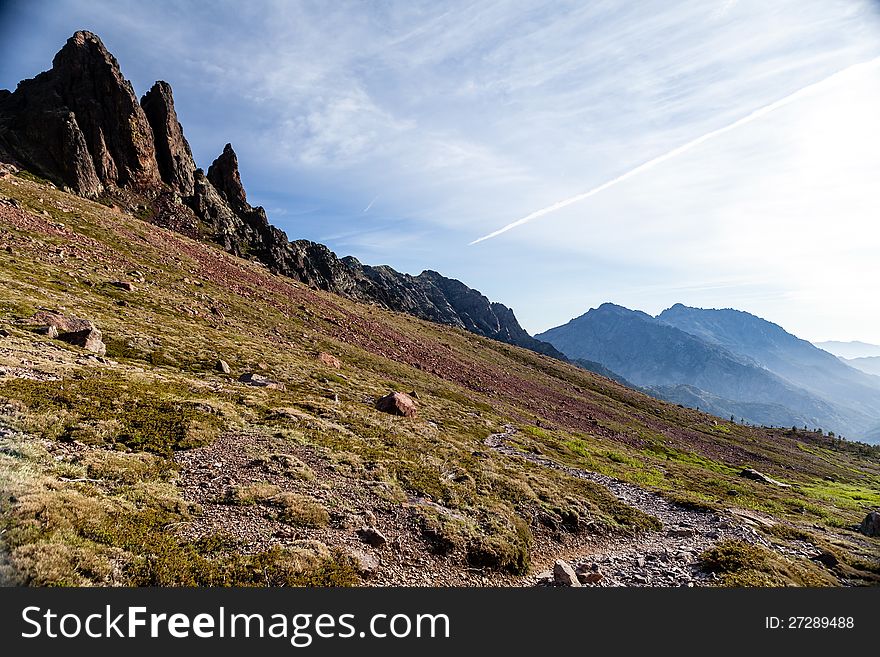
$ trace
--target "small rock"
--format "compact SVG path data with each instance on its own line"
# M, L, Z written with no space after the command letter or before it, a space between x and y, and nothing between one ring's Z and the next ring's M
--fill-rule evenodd
M110 283L112 286L128 292L132 292L136 289L132 282L124 281L114 281Z
M376 402L375 406L377 410L394 415L410 417L415 416L417 412L416 404L411 397L403 393L393 392L381 398Z
M39 335L43 335L48 337L52 339L58 338L59 334L57 328L52 325L43 326L39 327L34 331Z
M880 511L874 510L867 514L867 515L860 525L858 531L867 536L880 536Z
M407 394L413 399L418 399L419 397L418 393L415 391L411 391Z
M585 572L578 574L578 579L581 584L588 585L598 584L600 582L604 579L604 574L597 572Z
M359 574L366 579L374 575L379 569L379 561L374 555L360 549L355 548L351 548L347 551L354 563L356 569Z
M641 556L637 558L636 562L638 567L640 568L644 568L646 564L646 562L645 558Z
M694 530L685 528L686 529L671 529L666 532L669 536L686 538L689 537L693 537L695 534Z
M285 390L286 388L284 384L267 378L261 375L253 373L245 373L240 376L238 380L246 385L257 387L264 387L268 389Z
M5 338L10 337L11 334L5 329L0 329L0 337Z
M565 560L557 560L554 565L553 571L554 581L557 585L573 587L580 587L581 585L577 575L570 565Z
M366 526L357 530L357 534L361 541L375 548L380 548L385 546L388 542L386 537L377 529L373 527Z
M228 363L224 359L219 359L216 364L216 369L220 372L227 375L231 373L231 369Z
M342 363L338 358L328 353L324 352L320 352L317 357L320 362L330 367L337 369L341 369Z

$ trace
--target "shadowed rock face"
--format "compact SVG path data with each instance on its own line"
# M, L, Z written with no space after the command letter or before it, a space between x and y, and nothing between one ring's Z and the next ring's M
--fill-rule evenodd
M151 126L153 132L156 157L161 177L164 182L184 196L191 196L194 191L194 176L196 168L190 147L184 135L175 110L171 86L166 82L158 80L141 100L141 106Z
M117 61L106 49L98 37L89 32L81 31L74 34L54 58L52 69L20 84L15 92L0 100L0 150L10 158L63 185L82 195L94 197L106 187L148 187L161 182L155 154L152 129L136 99L132 86L121 74Z
M511 310L458 281L428 270L415 277L384 266L370 267L351 257L339 259L327 246L305 240L289 241L286 233L270 224L263 208L250 206L241 179L237 155L229 143L204 174L196 165L176 113L170 84L159 80L138 103L131 84L122 76L118 63L93 33L83 31L75 33L54 58L52 69L20 84L15 92L0 91L0 160L20 165L85 197L95 197L106 191L132 208L143 201L127 202L126 195L133 191L147 201L153 223L192 236L211 240L237 256L261 262L276 273L292 277L311 286L453 326L565 360L553 346L530 337L519 324Z

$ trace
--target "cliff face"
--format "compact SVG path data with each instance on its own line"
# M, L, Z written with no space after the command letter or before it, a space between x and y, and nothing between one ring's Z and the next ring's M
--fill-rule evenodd
M304 240L290 241L283 231L271 225L263 208L250 206L241 179L237 155L229 143L205 172L197 168L176 113L171 86L159 80L138 102L131 84L123 76L117 62L95 34L83 31L75 33L54 58L52 69L20 84L14 93L0 91L0 160L16 164L80 195L93 198L101 196L132 208L148 208L152 222L177 231L211 240L237 256L261 262L274 272L298 279L308 285L440 323L447 324L564 360L565 356L547 343L535 340L522 329L510 308L493 302L474 289L430 270L413 277L386 266L370 267L350 257L339 259L327 246Z

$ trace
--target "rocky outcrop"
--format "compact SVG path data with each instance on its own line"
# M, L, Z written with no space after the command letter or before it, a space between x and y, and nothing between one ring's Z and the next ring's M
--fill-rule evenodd
M117 61L106 49L99 38L90 32L79 31L72 36L54 58L52 69L20 83L15 92L0 100L0 151L35 172L82 195L94 197L106 187L150 187L160 182L151 127L138 102L131 85L122 75Z
M312 287L462 329L564 360L564 356L549 344L532 338L519 324L511 309L489 300L477 290L430 270L413 277L386 266L370 267L351 257L340 259L326 246L305 240L290 241L283 231L270 224L263 208L250 206L241 179L237 155L229 143L205 172L197 168L176 113L171 87L167 82L157 81L138 103L131 84L122 75L117 62L93 33L76 32L54 59L52 69L20 84L14 93L0 92L0 159L28 169L85 197L95 197L106 192L123 206L148 214L151 222L189 236L210 240L234 255L266 264L270 271L297 279Z
M194 193L194 177L196 168L190 147L184 136L182 127L178 120L174 104L171 86L167 82L157 81L151 89L142 97L140 104L153 131L155 154L161 178L167 184L186 198Z

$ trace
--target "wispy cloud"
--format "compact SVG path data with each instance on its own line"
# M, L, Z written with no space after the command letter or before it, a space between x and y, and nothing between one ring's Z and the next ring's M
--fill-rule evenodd
M662 163L679 156L704 143L759 119L824 87L833 84L846 74L873 67L880 63L880 57L864 62L854 64L824 79L800 89L780 99L753 111L745 116L722 127L710 131L644 163L586 192L564 199L533 212L469 243L471 246L500 235L529 222L585 200L633 177L643 173Z

